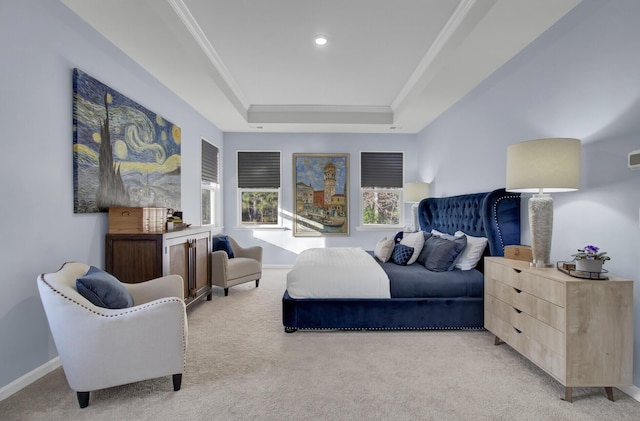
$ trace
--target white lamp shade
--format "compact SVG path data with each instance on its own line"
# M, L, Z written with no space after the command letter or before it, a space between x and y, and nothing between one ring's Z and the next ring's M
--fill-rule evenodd
M515 192L530 193L545 192L549 193L558 192L574 191L579 189L580 173L580 152L581 144L579 139L565 138L550 138L533 140L514 144L509 146L507 152L506 190Z
M429 196L429 183L418 182L414 183L404 183L404 203L418 203L423 199Z

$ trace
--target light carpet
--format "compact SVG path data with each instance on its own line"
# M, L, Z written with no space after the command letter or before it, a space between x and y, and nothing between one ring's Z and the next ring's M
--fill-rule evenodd
M201 301L188 310L189 340L186 369L180 391L174 392L168 377L92 392L89 407L79 410L75 392L69 389L62 368L58 369L0 403L0 420L357 420L640 420L640 403L614 388L615 402L610 402L601 388L574 388L574 403L563 402L564 387L506 345L495 346L493 336L485 331L304 331L287 334L283 332L281 303L287 269L265 269L259 289L250 283L230 288L228 298L216 287L212 302Z

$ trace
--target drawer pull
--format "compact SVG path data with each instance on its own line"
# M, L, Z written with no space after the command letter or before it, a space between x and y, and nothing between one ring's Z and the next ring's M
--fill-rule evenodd
M514 327L514 330L519 334L523 333L522 332L522 331Z
M515 292L519 294L522 293L522 290L516 288L512 288L516 291Z
M515 268L513 268L514 272L518 273L519 274L523 271Z
M519 314L522 313L522 310L519 309L514 307L513 309Z

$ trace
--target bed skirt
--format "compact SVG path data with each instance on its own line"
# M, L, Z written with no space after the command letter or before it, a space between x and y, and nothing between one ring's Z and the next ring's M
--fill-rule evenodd
M402 298L378 299L292 299L286 290L282 299L283 323L286 332L292 332L299 329L370 330L463 329L482 329L484 324L484 309L482 297L436 298Z

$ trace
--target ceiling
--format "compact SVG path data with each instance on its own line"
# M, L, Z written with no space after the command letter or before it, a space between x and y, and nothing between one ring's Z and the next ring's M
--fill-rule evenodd
M577 5L580 0L204 0L60 0L135 61L224 132L336 132L359 133L417 133ZM313 36L317 34L325 34L330 41L323 47L314 46Z

